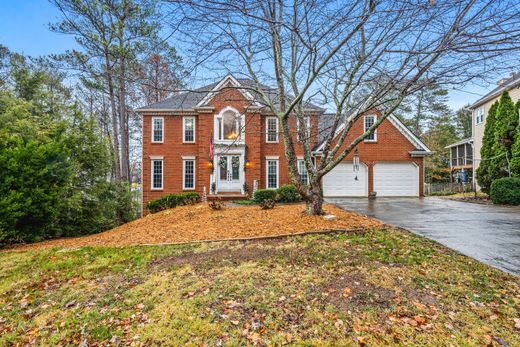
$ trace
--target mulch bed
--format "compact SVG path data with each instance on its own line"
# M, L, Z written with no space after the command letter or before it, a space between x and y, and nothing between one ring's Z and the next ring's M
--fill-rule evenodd
M186 243L200 241L239 239L275 236L329 230L339 230L381 227L384 223L359 214L345 211L331 205L325 205L325 211L336 216L338 220L328 221L319 216L311 216L304 214L305 204L277 205L273 210L263 210L257 206L226 206L221 210L212 210L205 203L193 206L184 206L152 214L102 233L74 238L52 240L16 247L15 250L41 249L58 247L63 248L75 248L87 246L121 246L157 244Z

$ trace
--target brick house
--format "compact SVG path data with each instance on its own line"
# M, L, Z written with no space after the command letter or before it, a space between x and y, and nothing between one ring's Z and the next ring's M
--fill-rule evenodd
M284 154L284 146L276 118L262 107L250 90L253 81L245 79L236 79L230 75L218 82L195 90L175 95L161 102L146 106L136 111L142 116L143 142L142 163L143 205L165 194L189 191L243 199L245 191L263 188L273 189L291 182ZM369 192L380 191L384 195L422 196L423 168L423 157L430 152L397 118L391 116L381 124L372 138L356 146L361 168L356 174L352 168L353 153L323 178L324 196L368 196ZM308 103L305 108L306 124L299 124L294 117L289 123L297 143L297 126L305 126L310 129L311 143L317 160L319 160L320 140L327 124L327 117L320 108ZM360 135L379 115L374 112L356 122L349 136ZM266 95L276 103L276 92L272 89L263 85ZM303 160L299 160L298 165L302 179L306 180L306 172ZM296 154L303 158L303 147L296 145ZM212 146L214 155L209 152Z

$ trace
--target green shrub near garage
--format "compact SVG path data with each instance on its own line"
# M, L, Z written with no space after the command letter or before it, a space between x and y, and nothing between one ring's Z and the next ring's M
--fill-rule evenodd
M299 202L303 199L302 198L300 194L295 185L289 184L285 185L283 185L277 190L278 195L278 199L280 202L287 203Z
M258 203L262 203L265 199L266 200L270 199L275 200L277 193L277 191L272 189L259 189L254 193L253 198L253 200Z
M490 192L490 196L493 203L499 204L520 205L520 177L508 177L504 178L498 179L492 182Z

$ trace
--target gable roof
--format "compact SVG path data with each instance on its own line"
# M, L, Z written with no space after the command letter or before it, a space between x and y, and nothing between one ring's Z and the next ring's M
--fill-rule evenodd
M479 106L483 104L500 96L504 91L509 90L515 87L520 86L520 73L513 73L508 77L500 80L496 88L495 88L478 100L469 106L470 109L474 109Z
M464 144L469 144L473 143L473 138L467 138L456 142L444 147L446 149L458 146Z
M386 118L394 125L394 127L398 130L407 138L409 142L415 146L415 154L421 153L428 154L433 152L397 117L391 114ZM317 152L322 152L328 132L332 127L334 120L334 114L323 114L320 118L318 124L319 141L314 151ZM337 137L344 128L345 126L344 122L337 127L335 134Z
M257 87L255 82L250 79L246 79L236 78L232 75L228 75L220 81L192 90L179 93L168 98L160 102L154 103L137 109L136 112L167 111L193 111L195 108L209 106L209 102L216 93L221 89L226 88L230 85L238 90L249 100L256 106L263 106L263 101L260 94L252 90ZM260 83L261 90L275 106L279 105L279 99L278 94L275 89ZM307 101L304 106L308 110L319 112L323 112L325 110ZM289 96L289 102L293 99Z

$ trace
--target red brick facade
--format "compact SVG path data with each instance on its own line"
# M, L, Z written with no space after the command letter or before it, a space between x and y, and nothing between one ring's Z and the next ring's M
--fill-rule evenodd
M367 166L368 170L368 186L369 194L374 191L373 182L373 166L379 162L413 162L419 166L419 195L423 197L424 167L424 157L411 157L410 152L416 149L409 139L387 119L376 129L376 141L363 141L357 145L359 161ZM344 143L343 149L350 144L353 140L364 132L364 120L362 116L353 125ZM354 151L353 150L343 161L353 161ZM381 115L377 112L373 112L379 117Z
M223 89L208 102L209 106L193 111L172 113L167 111L149 112L143 113L143 140L142 167L143 207L151 200L156 199L165 194L183 192L183 156L195 157L195 189L189 190L202 193L204 188L209 195L211 188L210 177L218 168L211 168L209 153L210 139L214 130L214 116L219 114L224 107L231 106L245 116L245 144L246 152L244 162L248 163L244 170L244 179L251 191L254 180L258 180L258 188L266 188L266 157L279 156L279 185L290 183L290 180L284 153L284 144L280 135L277 143L266 143L266 115L260 113L257 109L249 107L251 103L238 89ZM365 163L369 169L369 191L372 191L372 166L379 161L413 161L420 167L420 182L423 182L423 158L411 158L409 152L414 150L414 146L390 121L384 121L377 130L377 143L361 143L357 146L361 163ZM151 190L151 157L163 157L163 190ZM183 143L183 119L186 115L195 117L195 143ZM152 117L164 117L163 143L152 143ZM311 114L310 119L313 149L317 144L318 114ZM349 139L364 132L362 119L353 126ZM296 142L296 119L292 119L290 125ZM303 155L303 149L297 145L297 155ZM345 160L352 160L352 153ZM420 195L422 195L422 184L420 184ZM215 156L218 150L215 144Z

